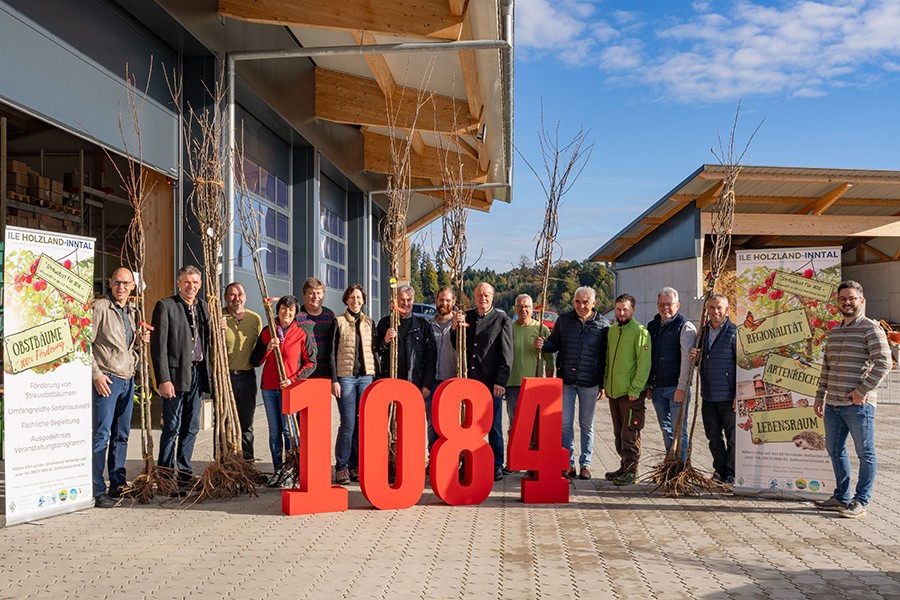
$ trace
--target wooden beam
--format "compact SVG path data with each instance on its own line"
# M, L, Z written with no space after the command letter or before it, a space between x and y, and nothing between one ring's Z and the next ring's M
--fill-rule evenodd
M708 190L696 198L696 208L701 209L717 200L720 195L722 190L724 187L724 181L720 181Z
M397 85L392 73L383 54L362 54L363 57L385 97L390 98L395 92ZM360 30L352 32L353 39L359 45L373 45L377 44L377 40L371 32Z
M885 261L890 261L894 260L892 257L881 251L867 244L863 243L859 247L863 248L867 251Z
M364 169L380 173L392 173L391 142L389 137L370 132L363 134L364 146ZM410 158L411 163L410 168L413 177L422 177L440 181L443 170L439 154L440 150L432 146L425 146L424 152L420 155L414 153ZM487 173L479 171L477 162L464 155L458 155L462 165L462 173L466 182L477 183L483 183L486 179Z
M791 182L828 183L841 184L845 183L860 184L900 185L900 177L892 176L883 177L866 175L851 176L844 173L800 174L760 173L744 169L738 177L738 181L773 182ZM720 170L708 170L700 173L697 178L705 180L721 180L725 174Z
M737 213L735 219L732 235L788 236L839 237L885 236L900 237L900 218L894 217L843 215L813 215L755 214ZM712 213L701 213L702 233L711 233Z
M421 229L440 217L443 209L442 207L438 207L412 223L407 225L407 233L411 234Z
M466 6L468 0L449 0L449 6L450 14L454 16L462 16Z
M476 56L476 51L461 51L458 53L468 105L469 113L479 120L481 120L484 106L480 89ZM472 31L470 19L470 12L467 11L463 22L462 39L473 39Z
M802 214L821 215L844 195L848 190L852 188L853 184L849 183L845 183L838 186L822 196L805 206L795 212L795 214Z
M736 195L736 201L737 205L746 204L775 205L804 205L816 201L816 198L793 196L756 196ZM850 198L842 197L835 202L834 206L873 207L895 207L900 208L900 199L880 198ZM668 198L674 202L688 203L694 200L698 196L690 194L674 194Z
M377 81L317 67L315 78L315 92L316 116L321 119L364 126L390 127L387 111L386 97ZM466 133L476 130L479 123L469 117L466 105L458 100L436 95L424 99L416 117L418 90L396 85L394 105L398 110L395 127L402 129L411 129L414 122L416 129L424 131L440 131L450 133ZM396 98L403 98L402 103Z
M342 0L338 2L323 2L319 0L219 0L219 13L226 17L258 23L350 31L362 29L394 36L458 40L461 33L463 16L452 14L447 0Z

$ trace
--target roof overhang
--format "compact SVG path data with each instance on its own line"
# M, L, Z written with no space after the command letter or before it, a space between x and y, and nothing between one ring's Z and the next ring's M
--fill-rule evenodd
M226 18L286 27L304 49L345 48L349 50L310 56L315 65L315 119L355 128L363 154L361 170L384 182L392 170L391 138L410 143L413 193L407 220L410 230L422 227L440 216L443 207L442 178L439 157L449 151L458 158L466 185L474 187L472 208L488 211L494 200L511 201L512 95L511 74L506 63L511 49L456 49L455 42L511 40L503 16L501 6L511 6L509 0L466 2L462 0L346 0L334 3L309 0L219 0L219 13ZM403 47L429 43L435 48L431 51L404 51ZM385 52L353 52L353 47L385 47ZM432 98L415 109L421 91ZM388 106L399 107L391 121Z
M735 212L732 246L748 249L771 247L829 245L840 246L845 250L865 244L874 237L900 237L900 171L743 166L735 184ZM590 260L612 262L689 204L701 212L701 232L705 235L710 233L717 200L724 185L724 168L720 165L703 165L590 256Z

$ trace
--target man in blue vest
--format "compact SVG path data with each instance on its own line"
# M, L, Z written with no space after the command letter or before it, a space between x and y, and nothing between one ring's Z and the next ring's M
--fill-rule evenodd
M658 313L647 327L651 338L652 358L647 395L651 399L655 409L667 453L673 448L676 424L683 406L681 433L682 444L681 461L687 460L689 395L690 352L696 340L696 328L693 323L678 312L680 307L678 292L671 287L664 287L658 291Z
M693 348L690 358L695 359L702 351L702 358L699 369L701 382L702 414L705 433L709 441L709 449L713 459L714 475L715 480L731 484L735 481L735 409L736 387L736 350L737 326L727 317L728 301L723 294L711 294L706 303L708 325L704 328L701 352Z

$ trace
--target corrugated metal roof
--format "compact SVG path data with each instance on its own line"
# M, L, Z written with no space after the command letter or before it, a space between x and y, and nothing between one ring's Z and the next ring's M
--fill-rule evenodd
M900 171L756 166L743 166L735 186L736 214L803 214L800 210L833 193L840 197L819 214L825 215L890 216L900 215ZM705 194L711 194L722 181L724 170L721 165L704 164L591 255L591 261L612 261L687 205L703 199ZM715 197L701 207L701 212L712 212L715 208ZM848 189L840 190L849 183Z

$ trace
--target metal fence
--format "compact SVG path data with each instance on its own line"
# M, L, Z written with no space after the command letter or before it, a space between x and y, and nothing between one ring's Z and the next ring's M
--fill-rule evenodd
M900 404L900 368L896 365L891 370L888 375L877 389L877 402L880 404Z

